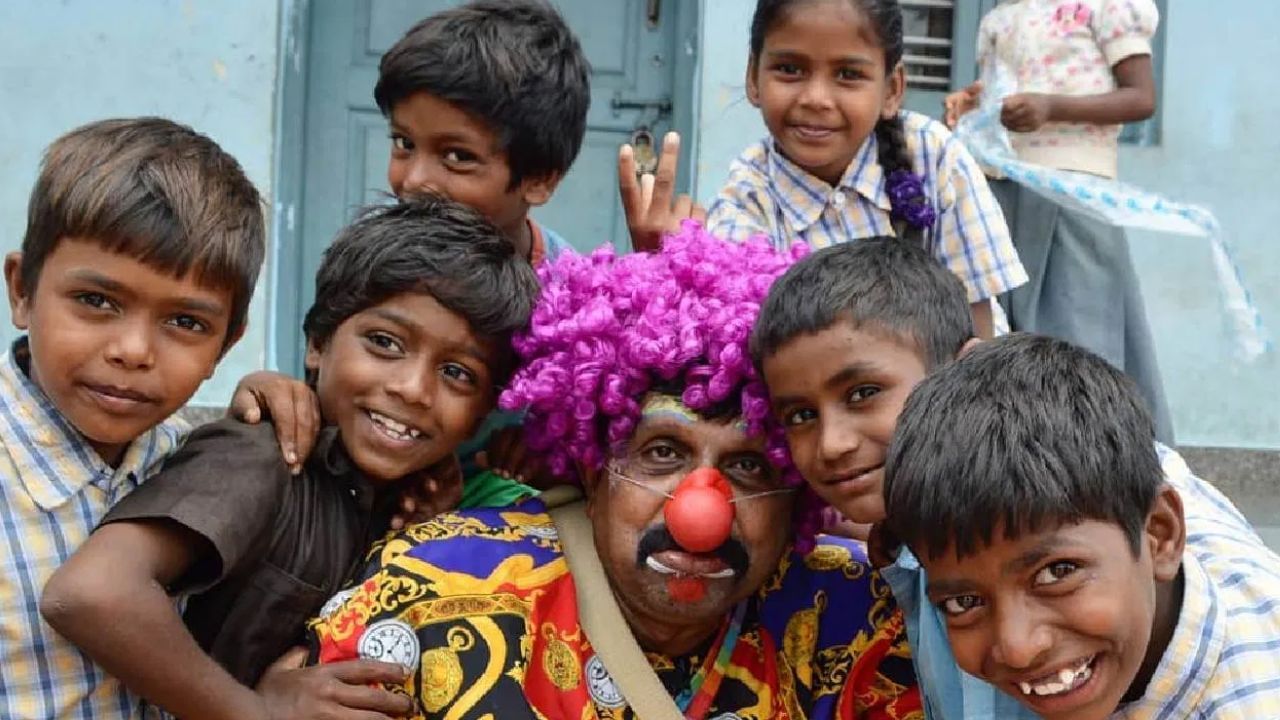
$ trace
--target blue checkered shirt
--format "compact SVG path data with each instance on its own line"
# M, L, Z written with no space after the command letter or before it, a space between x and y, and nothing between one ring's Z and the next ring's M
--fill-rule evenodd
M51 574L85 541L113 503L123 497L160 467L162 460L178 446L188 427L177 418L166 421L133 442L116 470L107 465L20 368L15 356L26 340L20 340L0 358L0 521L3 533L0 545L0 698L0 716L6 720L91 719L153 717L143 704L43 621L38 610L40 592Z

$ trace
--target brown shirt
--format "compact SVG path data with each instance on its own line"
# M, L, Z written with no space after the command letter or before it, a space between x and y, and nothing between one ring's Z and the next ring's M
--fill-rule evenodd
M385 533L396 498L395 488L379 491L352 464L334 427L323 431L299 478L290 476L270 424L248 425L227 418L194 430L184 446L169 459L160 474L145 483L113 508L102 524L130 520L168 520L181 525L207 541L206 551L170 592L189 595L183 619L200 645L242 683L253 686L269 664L302 639L304 624L347 580L370 544Z

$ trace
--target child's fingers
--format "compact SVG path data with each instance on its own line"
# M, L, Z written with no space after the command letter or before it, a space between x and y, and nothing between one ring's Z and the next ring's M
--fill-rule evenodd
M237 385L228 409L228 415L248 424L257 424L261 419L261 410L258 397L253 390Z
M707 210L698 203L694 203L689 216L693 219L705 225L707 217Z
M275 434L285 463L292 474L297 474L300 466L296 445L294 424L289 422L284 411L279 414L273 412Z
M680 145L680 135L672 130L665 135L659 161L656 172L652 199L664 210L671 206L678 166Z
M320 431L322 427L322 419L319 404L318 396L306 386L294 384L297 401L302 405L299 414L302 420L299 424L297 449L299 454L300 461L309 456Z
M650 173L644 173L640 179L640 186L641 196L640 205L642 209L642 213L646 215L653 206L653 202L655 191L656 177Z
M524 443L520 442L513 446L509 453L506 466L515 480L522 482L533 475L530 461L527 457L527 452Z
M395 664L366 659L342 661L320 666L328 669L329 674L334 678L344 683L352 685L364 685L374 683L401 684L409 674L403 666Z
M333 717L344 720L381 720L408 716L413 710L413 702L410 698L370 684L342 684L332 689L333 701L343 709L344 713ZM389 684L396 685L401 684L397 682Z
M488 449L490 457L494 465L508 469L511 465L510 458L512 449L520 443L520 434L517 428L508 427L500 430L492 435L488 443Z
M691 197L686 194L681 194L676 201L674 209L674 218L673 227L668 229L673 231L677 229L678 223L684 219L691 216L693 208L693 202Z
M629 144L625 144L620 147L618 162L618 170L619 190L624 211L629 225L634 225L641 217L647 208L641 203L641 193L635 170L634 150Z

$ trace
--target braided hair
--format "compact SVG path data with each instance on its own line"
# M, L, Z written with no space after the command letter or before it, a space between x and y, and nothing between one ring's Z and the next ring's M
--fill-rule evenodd
M874 129L878 148L878 161L882 168L892 208L891 221L895 234L904 240L923 244L925 230L933 225L934 214L924 195L922 181L913 168L912 157L907 146L901 115L896 115L880 119ZM847 0L863 13L876 33L878 42L883 49L886 72L891 74L901 62L904 54L903 18L898 0ZM758 58L762 51L766 35L786 9L802 0L758 0L750 29L750 49L753 58Z

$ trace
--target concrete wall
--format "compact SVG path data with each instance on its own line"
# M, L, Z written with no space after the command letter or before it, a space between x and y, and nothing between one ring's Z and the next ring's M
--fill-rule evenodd
M59 2L12 0L0 4L0 251L18 249L25 227L26 205L43 148L64 132L91 120L117 116L160 115L188 124L211 136L240 161L266 199L271 195L275 87L277 70L278 3L270 0L185 0L63 0ZM225 404L238 377L263 365L268 291L261 282L251 310L247 334L196 396L196 403ZM6 345L15 336L6 306L0 312L0 338Z
M1280 154L1280 136L1274 130L1280 104L1275 68L1280 67L1280 46L1275 42L1274 29L1280 21L1280 4L1250 0L1178 0L1166 18L1167 48L1163 85L1162 138L1157 147L1125 149L1121 159L1121 175L1138 184L1183 200L1204 204L1215 212L1275 340L1280 340L1280 245L1273 236L1280 221L1280 177L1274 170ZM1205 242L1193 239L1145 236L1133 239L1132 254L1139 269L1180 443L1201 445L1280 449L1280 407L1272 393L1280 374L1280 355L1275 351L1252 364L1242 364L1231 355Z
M1156 148L1126 148L1122 153L1122 174L1131 181L1179 199L1204 204L1215 211L1276 340L1280 340L1280 247L1271 234L1280 222L1280 177L1273 169L1280 152L1280 134L1271 131L1280 112L1275 68L1280 66L1280 45L1273 40L1273 29L1280 25L1280 3L1245 0L1178 0L1167 20L1167 59L1163 88L1163 138ZM1280 352L1246 365L1232 357L1206 243L1200 239L1145 235L1133 239L1133 253L1146 297L1179 444L1280 449L1280 406L1270 392L1280 375ZM746 146L766 134L758 113L746 100L743 88L752 1L748 0L703 0L695 193L704 204L714 197L733 158Z

